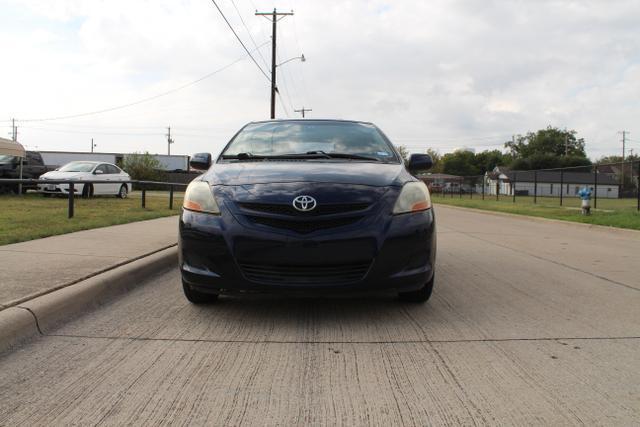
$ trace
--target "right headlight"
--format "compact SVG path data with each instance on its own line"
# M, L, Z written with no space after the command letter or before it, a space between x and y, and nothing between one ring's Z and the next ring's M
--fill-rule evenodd
M211 187L207 182L201 181L194 181L188 185L183 202L183 208L187 210L218 215L220 214L219 208L215 200Z
M422 182L408 182L403 187L393 209L393 214L400 214L427 210L431 208L431 204L430 195L427 186Z

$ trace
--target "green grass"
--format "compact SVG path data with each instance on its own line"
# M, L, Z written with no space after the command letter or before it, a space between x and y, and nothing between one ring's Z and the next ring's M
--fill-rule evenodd
M73 219L67 219L68 199L58 197L46 198L39 194L29 193L22 197L4 195L0 196L0 245L14 243L77 231L145 220L179 214L182 201L182 192L174 195L174 210L168 210L168 196L166 192L147 192L146 209L141 208L140 193L134 193L128 198L123 200L113 197L97 197L90 199L75 198L75 214Z
M458 195L443 197L439 194L432 194L432 201L436 204L450 205L485 210L571 221L576 222L640 230L640 213L636 210L637 204L636 199L597 199L597 209L593 209L593 199L592 203L592 214L588 216L583 216L580 211L580 199L572 197L563 199L563 207L559 206L559 197L538 197L535 205L533 197L517 196L515 204L510 196L501 196L498 202L494 196L485 195L485 200L481 200L481 195L474 194L472 200L467 193L460 199Z

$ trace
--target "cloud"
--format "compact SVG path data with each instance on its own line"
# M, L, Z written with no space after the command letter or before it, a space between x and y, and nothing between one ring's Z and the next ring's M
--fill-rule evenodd
M279 68L278 82L286 108L314 108L311 117L355 118L376 122L391 138L417 151L431 146L446 151L462 144L480 149L497 144L513 135L553 125L577 130L587 141L587 151L593 156L620 152L617 130L635 130L640 104L632 97L639 92L640 40L637 29L640 4L635 0L601 1L546 0L531 2L511 1L437 0L426 2L352 1L295 2L291 0L276 5L283 9L295 9L296 16L283 19L279 25L279 55L282 61L305 52L307 63L291 62ZM4 68L0 85L0 119L63 115L95 110L151 96L192 81L244 55L242 49L210 2L201 0L109 0L0 0L0 42L13 66ZM60 122L22 123L21 138L26 144L43 149L76 150L86 148L92 133L104 151L148 150L161 153L165 148L164 127L171 125L176 139L172 152L218 151L243 123L268 117L269 83L248 59L223 72L192 87L149 103L107 114ZM253 16L254 7L270 11L275 5L266 1L234 0L257 43L269 41L270 25L266 20ZM247 46L252 45L230 1L218 1ZM269 60L269 48L262 49L264 59ZM285 116L279 103L279 116Z

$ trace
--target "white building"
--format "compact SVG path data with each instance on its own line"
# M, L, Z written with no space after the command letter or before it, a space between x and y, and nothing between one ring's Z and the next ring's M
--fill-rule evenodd
M73 161L98 161L116 164L121 161L129 154L123 153L76 152L64 151L40 151L41 156L47 166L58 167ZM151 154L151 156L157 159L162 166L162 169L168 171L189 171L189 156L183 155L173 155Z
M501 195L513 195L514 191L517 196L533 196L535 192L537 196L560 197L561 191L563 197L578 197L578 191L584 187L589 187L595 196L597 187L597 198L619 198L619 185L615 178L607 174L597 174L597 181L595 173L567 171L562 172L558 170L520 171L513 171L497 166L493 171L485 174L485 193L495 195L498 188Z

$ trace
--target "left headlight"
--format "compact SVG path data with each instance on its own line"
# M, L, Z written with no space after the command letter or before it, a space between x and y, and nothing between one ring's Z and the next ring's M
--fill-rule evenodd
M195 181L188 185L183 202L183 208L187 210L219 215L220 213L219 209L210 186L207 182L201 181Z
M400 214L427 210L431 208L431 204L430 195L427 186L422 182L408 182L403 187L393 209L393 214Z

